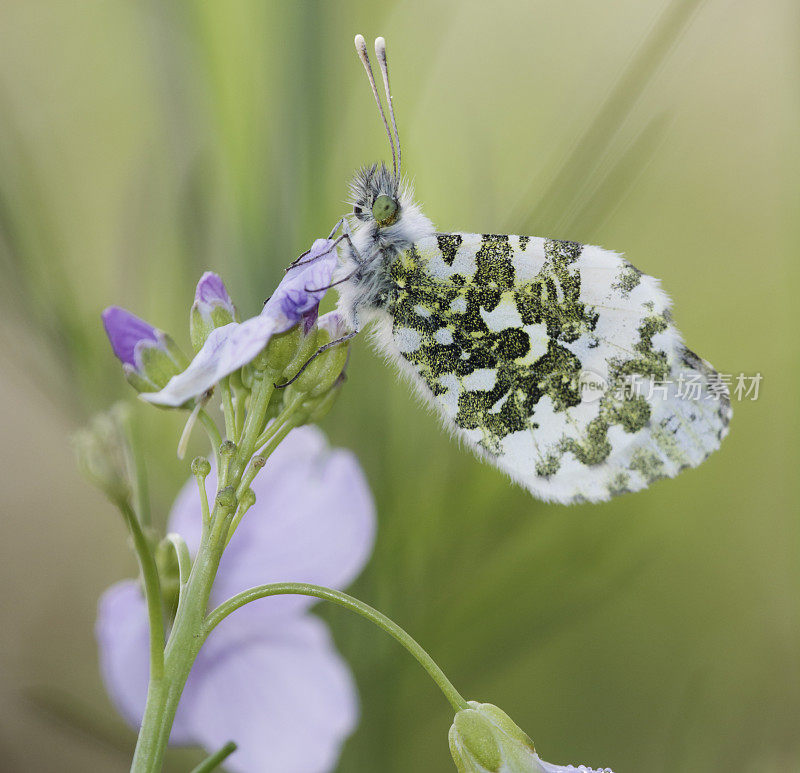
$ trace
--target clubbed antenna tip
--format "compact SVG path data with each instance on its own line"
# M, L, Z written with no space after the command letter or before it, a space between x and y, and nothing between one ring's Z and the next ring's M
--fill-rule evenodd
M391 102L391 97L388 87L388 75L385 48L385 41L381 36L376 40L375 49L382 75L394 132L393 136L378 92L367 49L365 39L361 34L357 34L354 39L354 43L365 70L389 140L392 154L394 179L399 177L399 138L398 139L398 150L395 149L395 139L397 135L396 123Z

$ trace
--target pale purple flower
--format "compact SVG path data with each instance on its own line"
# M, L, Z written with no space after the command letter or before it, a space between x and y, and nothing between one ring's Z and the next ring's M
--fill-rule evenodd
M250 603L222 622L203 646L185 688L170 741L180 745L197 744L214 751L231 739L240 747L224 764L232 773L320 773L334 768L343 741L354 729L358 716L357 697L351 673L334 647L326 625L307 611L314 600L304 596L279 596ZM319 429L308 426L293 430L271 457L252 485L258 500L244 518L223 557L211 599L211 607L254 585L280 581L299 581L344 588L359 573L371 552L375 526L373 501L361 469L351 452L329 448ZM109 693L127 722L137 728L143 714L148 676L148 639L145 603L137 581L127 580L112 586L100 600L97 627L101 667ZM169 519L169 530L181 534L194 554L200 541L200 504L195 480L191 480L178 495ZM212 498L216 483L213 470L206 483Z
M295 267L289 270L265 305L260 315L249 319L242 323L231 323L213 330L187 369L173 377L160 392L143 395L143 399L161 405L178 406L210 389L223 378L244 366L262 351L273 335L285 332L301 321L315 321L319 304L329 285L337 263L337 254L330 240L319 239L314 242L308 255Z

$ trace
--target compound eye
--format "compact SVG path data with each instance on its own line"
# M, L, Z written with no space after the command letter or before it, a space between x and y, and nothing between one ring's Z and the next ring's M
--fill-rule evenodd
M386 226L390 225L396 221L398 212L398 204L396 200L387 195L383 194L378 196L372 206L372 213L379 226Z

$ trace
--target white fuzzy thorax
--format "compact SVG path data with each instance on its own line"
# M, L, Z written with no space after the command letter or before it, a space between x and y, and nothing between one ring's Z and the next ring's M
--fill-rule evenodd
M338 311L353 330L359 330L375 316L377 298L389 285L389 266L396 256L416 242L435 233L435 228L414 200L412 187L406 182L399 187L398 196L400 213L396 222L390 226L380 227L371 219L365 222L355 220L357 224L349 234L360 259L358 262L345 239L340 245L341 264L334 276L334 282L353 274L351 278L337 286L339 293Z

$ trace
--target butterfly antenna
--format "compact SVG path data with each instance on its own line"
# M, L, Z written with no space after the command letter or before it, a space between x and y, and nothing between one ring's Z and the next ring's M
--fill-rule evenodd
M387 102L388 107L397 147L397 167L395 178L399 179L402 163L400 142L395 115L389 81L388 66L386 51L386 43L384 37L378 37L375 41L375 52L382 75Z
M355 47L364 67L373 92L374 97L384 124L385 129L390 142L393 161L393 171L396 179L398 170L397 157L394 141L392 135L377 88L367 51L366 43L364 38L361 34L355 35ZM384 63L385 61L385 52L384 54Z

